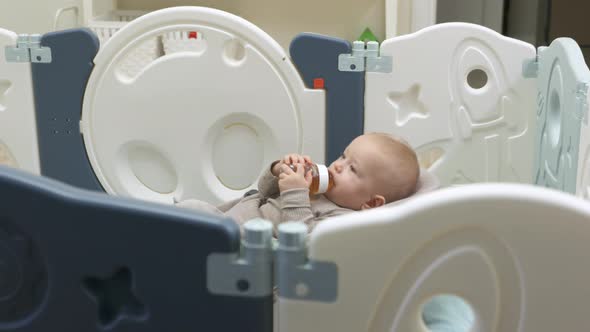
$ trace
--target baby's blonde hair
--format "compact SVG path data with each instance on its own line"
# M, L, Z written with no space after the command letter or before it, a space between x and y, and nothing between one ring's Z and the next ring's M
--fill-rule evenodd
M415 192L420 172L417 155L410 145L402 138L387 133L373 132L365 135L377 141L384 154L389 162L387 169L380 177L380 182L384 185L381 193L384 197L387 203L408 197Z

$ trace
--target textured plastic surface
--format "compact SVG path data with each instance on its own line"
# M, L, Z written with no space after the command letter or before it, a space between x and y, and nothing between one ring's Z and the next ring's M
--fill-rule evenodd
M353 72L343 72L338 70L338 55L351 53L351 46L349 42L344 40L314 34L304 33L299 35L291 42L290 51L291 56L307 87L314 87L313 80L320 77L324 80L326 95L325 105L326 109L325 131L326 149L326 165L337 159L351 141L363 132L364 86L364 72L357 73Z
M295 68L279 45L260 29L241 18L222 11L199 7L175 7L149 13L127 24L104 45L95 60L95 66L86 89L82 115L82 132L90 161L100 182L108 193L170 203L175 199L196 198L214 203L241 196L255 185L261 170L272 161L289 152L306 153L319 162L324 161L324 92L305 88ZM126 56L145 40L178 30L197 31L207 44L199 50L166 54L149 63L132 77L123 68L127 60Z
M185 210L76 189L51 180L0 166L0 194L3 198L2 215L0 219L0 254L3 265L3 281L0 285L0 323L4 331L177 331L195 329L211 331L272 331L272 296L253 298L240 298L229 296L215 296L207 290L206 275L207 257L214 252L238 252L240 232L236 224L229 220Z
M125 25L129 22L146 13L139 11L113 11L89 21L88 26L97 36L101 46L106 44L107 41ZM140 70L159 57L161 51L159 45L159 41L157 37L153 37L144 41L127 55L127 61L120 66L120 70L126 74L132 76L137 75Z
M309 240L309 259L334 262L338 267L338 299L331 304L279 299L280 332L319 331L370 331L425 331L422 315L423 306L434 296L444 294L457 296L469 304L476 315L473 330L488 331L517 331L521 332L580 331L587 328L590 307L586 306L589 290L590 266L582 264L590 239L590 204L569 194L530 185L514 184L475 184L444 189L417 197L403 204L345 215L325 221L316 227ZM366 243L369 238L370 245L351 245L351 243ZM576 308L576 310L556 310L556 308Z
M393 73L366 73L365 116L365 132L382 131L402 136L414 146L423 162L422 166L427 167L438 176L443 186L470 182L503 181L531 183L532 177L535 104L535 80L522 77L523 61L536 58L535 48L529 44L505 37L487 28L467 23L448 23L430 27L413 34L387 40L381 44L381 55L393 55Z
M93 66L92 61L98 50L98 41L96 37L89 29L74 29L44 34L41 41L42 46L50 47L52 52L52 63L35 63L31 65L34 85L36 117L39 139L39 153L41 161L41 174L82 188L102 191L87 158L79 126L82 103L84 96L84 89Z
M15 46L17 38L15 33L0 28L0 165L6 165L23 169L36 174L40 174L39 154L38 149L33 98L33 88L31 78L31 70L30 63L7 63L4 54L6 46Z
M590 200L590 124L589 126L590 120L586 114L586 118L582 121L580 131L580 146L578 154L577 181L576 179L576 195L585 199ZM590 105L590 94L589 96L588 105Z
M574 194L576 189L578 162L580 146L580 133L581 125L588 112L587 94L590 81L590 72L585 63L583 54L575 41L569 38L558 38L552 42L550 46L539 48L538 100L537 123L535 164L535 183L539 185L554 188ZM587 141L586 146L582 147L584 152L587 148Z

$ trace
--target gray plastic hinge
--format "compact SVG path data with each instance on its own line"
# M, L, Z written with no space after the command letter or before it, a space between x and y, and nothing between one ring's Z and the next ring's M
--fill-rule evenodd
M392 63L393 61L391 56L379 56L379 45L376 41L371 41L367 43L366 54L366 72L375 72L388 73L392 72Z
M361 41L353 41L352 54L340 54L339 56L338 67L339 71L356 72L360 72L364 71L369 72L375 72L390 73L392 70L392 56L379 56L379 45L377 42L373 41L368 42L365 48L365 43Z
M587 126L588 122L588 93L589 83L580 83L577 87L575 95L576 101L575 100L576 105L574 115L578 120L583 121Z
M339 71L358 72L363 72L365 69L365 46L364 42L360 41L353 41L352 54L340 54L339 56L338 67Z
M51 63L52 59L51 49L49 47L41 46L41 34L30 35L22 34L17 37L17 44L14 46L5 46L5 57L7 62L21 62L44 63Z
M335 301L337 297L338 281L338 275L336 263L328 262L308 261L306 258L306 246L307 226L299 222L290 222L279 225L279 245L276 251L275 272L280 297L299 300L323 302L331 302Z
M536 57L537 58L524 60L522 67L522 74L524 78L536 78L538 77L539 65L538 58Z
M272 228L272 223L261 219L255 219L244 224L244 234L241 253L213 253L209 255L207 262L207 288L213 294L247 297L263 297L272 295L273 275Z

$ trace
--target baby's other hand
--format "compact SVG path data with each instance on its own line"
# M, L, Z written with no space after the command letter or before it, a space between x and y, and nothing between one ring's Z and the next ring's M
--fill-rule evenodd
M300 163L303 164L307 164L312 163L311 159L309 156L292 153L292 154L285 155L279 162L274 165L272 169L272 174L277 177L281 170L282 165L292 165Z
M292 189L309 188L312 180L312 176L311 172L305 172L305 163L295 163L296 170L295 171L285 164L282 165L280 169L279 179L278 183L280 192Z

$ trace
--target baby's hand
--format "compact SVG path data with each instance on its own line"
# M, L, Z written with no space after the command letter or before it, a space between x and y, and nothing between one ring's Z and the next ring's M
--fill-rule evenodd
M311 172L305 172L305 163L295 163L296 171L292 170L290 167L285 164L281 166L278 183L280 192L292 189L308 188L312 180L312 176Z
M272 173L274 176L278 176L280 172L282 165L292 165L300 163L303 164L307 164L312 163L311 159L310 157L306 155L292 154L288 154L283 157L280 161L273 166Z

